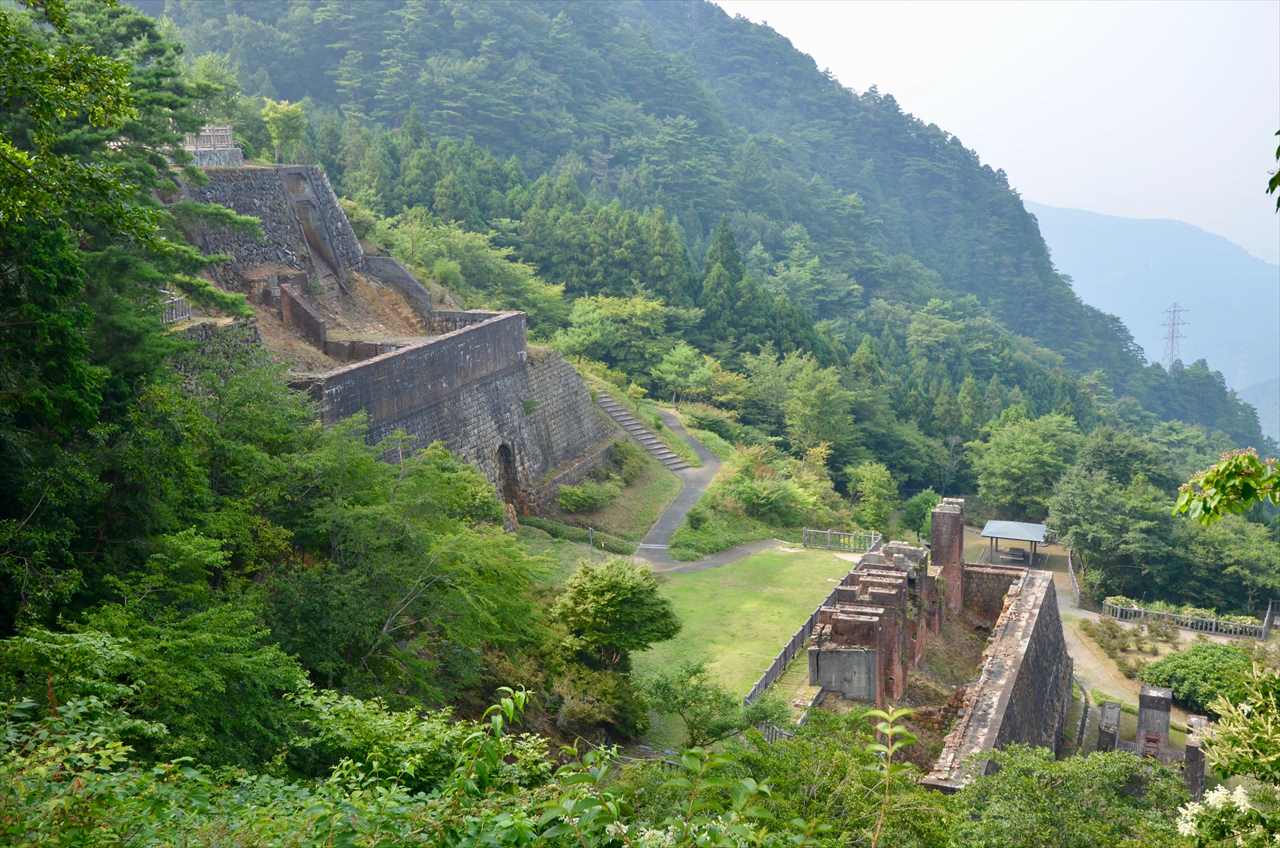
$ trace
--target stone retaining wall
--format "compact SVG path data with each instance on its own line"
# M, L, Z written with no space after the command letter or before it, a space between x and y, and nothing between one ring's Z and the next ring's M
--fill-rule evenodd
M367 275L399 292L416 311L422 319L430 325L434 311L429 291L393 257L385 256L365 255L362 269Z
M964 593L964 609L973 618L989 626L994 625L1001 615L1009 588L1015 582L1020 579L1025 570L1020 568L966 564L963 569Z
M327 332L327 324L321 315L313 309L302 294L291 284L279 285L280 312L281 319L285 326L295 331L314 346L322 351L326 350Z
M185 187L186 195L199 202L222 204L238 213L259 218L263 232L263 238L225 227L203 226L190 236L206 252L230 255L230 268L213 269L214 276L225 285L232 281L227 272L240 276L248 269L260 265L284 266L320 277L327 265L337 265L333 270L342 278L363 265L363 251L325 175L318 166L294 166L219 168L208 171L206 185Z
M507 488L498 451L504 446L511 454L519 506L529 509L543 500L548 490L563 481L554 476L567 465L584 475L592 466L580 462L585 455L603 456L603 444L615 430L595 407L576 370L556 354L530 360L525 349L525 316L521 312L494 313L470 326L306 380L327 424L364 410L369 416L369 439L376 441L400 429L411 436L416 447L440 441L456 454L480 468L499 489Z

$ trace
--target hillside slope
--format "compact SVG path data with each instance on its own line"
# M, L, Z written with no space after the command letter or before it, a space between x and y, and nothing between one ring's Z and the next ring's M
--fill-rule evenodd
M1180 221L1131 219L1028 202L1027 207L1036 217L1059 270L1071 276L1076 291L1085 302L1118 316L1128 325L1150 359L1160 360L1165 352L1164 310L1175 301L1187 309L1181 358L1188 363L1204 357L1225 375L1229 384L1240 390L1280 375L1280 267L1257 258L1226 239Z
M515 156L528 174L544 171L569 154L588 162L595 189L635 207L661 205L680 222L697 259L715 222L727 214L745 248L759 242L774 257L787 253L787 228L803 225L823 259L856 279L868 295L925 300L932 289L975 295L1009 328L1063 354L1075 370L1106 369L1121 386L1141 366L1122 325L1079 301L1053 269L1038 231L1002 172L987 166L950 134L902 112L893 98L871 91L858 96L818 70L813 60L769 28L731 17L708 2L543 3L367 2L358 7L326 0L311 3L197 2L190 0L134 0L143 10L174 19L193 53L223 52L235 63L247 91L294 100L304 99L396 126L412 111L430 136L471 139L500 158ZM934 273L904 286L894 255L908 255Z
M1205 364L1173 373L1147 365L1122 321L1083 302L1052 264L1037 225L1005 178L947 132L904 113L890 95L846 90L771 28L732 18L705 0L615 3L382 0L358 5L330 0L289 3L132 0L137 6L172 20L204 78L254 95L305 101L306 131L286 152L295 161L321 163L340 193L391 224L395 251L460 292L490 290L489 304L528 311L532 330L548 335L565 324L574 301L586 296L650 296L702 314L680 334L733 369L762 347L811 352L823 365L846 365L863 342L872 342L902 404L895 410L937 441L958 434L954 406L965 380L988 387L993 411L1007 398L1027 400L1033 414L1068 409L1085 425L1096 406L1131 397L1150 414L1222 431L1237 443L1260 443L1256 417ZM252 96L220 112L252 155L274 147ZM527 264L523 269L469 264L478 237ZM425 238L428 219L459 229ZM493 282L494 273L516 273L506 288Z

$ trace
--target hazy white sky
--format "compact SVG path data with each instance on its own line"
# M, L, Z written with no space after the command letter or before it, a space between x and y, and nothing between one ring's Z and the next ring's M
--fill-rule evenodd
M988 164L1006 171L1013 186L1028 200L1124 216L1180 219L1229 238L1265 260L1280 260L1280 217L1263 189L1273 164L1280 126L1280 0L1214 0L1210 2L959 2L881 2L877 0L716 0L727 12L768 24L858 92L875 84L908 111L955 134Z

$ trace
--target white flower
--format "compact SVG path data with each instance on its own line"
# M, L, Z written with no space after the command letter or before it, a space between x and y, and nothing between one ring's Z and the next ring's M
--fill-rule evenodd
M615 821L606 825L605 832L611 837L621 839L628 831L628 826L624 823Z
M1179 809L1179 818L1177 824L1177 829L1180 835L1189 837L1195 835L1197 831L1196 818L1204 807L1199 803L1194 802L1185 805Z
M1216 808L1225 806L1231 797L1231 792L1226 786L1220 784L1207 792L1204 797L1204 804L1211 808Z
M1239 811L1244 812L1251 809L1247 792L1243 786L1237 786L1231 796L1231 800Z

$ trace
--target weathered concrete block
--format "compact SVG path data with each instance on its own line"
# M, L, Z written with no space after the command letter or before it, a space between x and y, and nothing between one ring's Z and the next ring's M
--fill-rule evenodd
M1113 702L1104 702L1101 706L1098 730L1097 751L1115 751L1119 738L1119 726L1121 711L1120 704Z
M1200 800L1204 792L1206 763L1202 745L1208 728L1208 719L1204 716L1193 715L1188 717L1188 736L1183 761L1183 769L1184 781L1192 800Z
M829 645L809 647L810 684L838 693L848 698L869 703L882 703L882 695L877 686L879 659L877 650L869 648Z
M1136 743L1139 754L1158 756L1168 747L1170 718L1172 703L1172 692L1169 688L1144 685L1140 691Z

